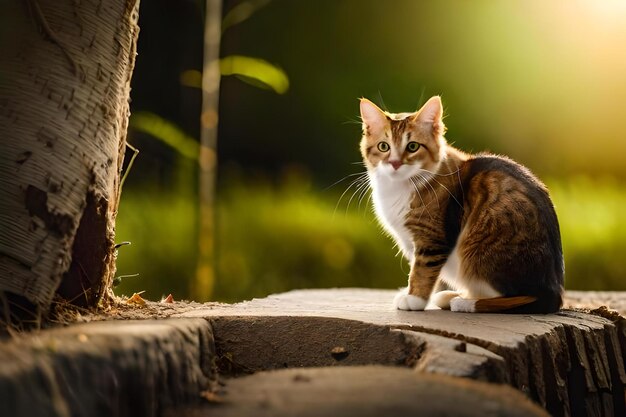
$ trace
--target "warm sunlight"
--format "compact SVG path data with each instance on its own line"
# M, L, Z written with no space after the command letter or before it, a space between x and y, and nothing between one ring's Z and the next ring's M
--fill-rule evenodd
M624 21L623 19L626 17L626 0L578 0L574 3L579 3L579 5L599 18L604 20L607 22L613 22L623 27ZM564 2L568 4L572 2Z

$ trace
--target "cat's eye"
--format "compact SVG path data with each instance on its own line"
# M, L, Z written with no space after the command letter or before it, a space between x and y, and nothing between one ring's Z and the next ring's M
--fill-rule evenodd
M386 152L389 151L390 147L390 145L386 142L382 141L384 142L379 142L377 146L378 150L382 152Z
M418 142L412 141L407 144L406 149L407 151L412 153L417 151L420 147L420 145Z

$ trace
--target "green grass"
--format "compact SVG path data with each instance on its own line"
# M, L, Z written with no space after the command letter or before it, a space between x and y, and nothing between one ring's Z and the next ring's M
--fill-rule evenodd
M275 292L298 288L348 286L371 286L396 287L404 284L406 275L401 268L402 260L398 257L389 240L383 236L371 213L363 205L359 211L353 201L350 211L343 202L334 213L338 196L321 196L300 183L279 187L264 185L247 186L240 184L229 188L220 196L217 214L218 232L218 279L216 283L214 299L230 301L263 296ZM127 294L146 289L146 297L154 299L172 292L176 298L193 298L189 291L194 273L196 250L196 209L194 199L171 195L155 194L151 196L128 190L123 196L117 223L117 241L131 241L132 245L120 248L118 259L118 274L140 273L139 277L124 279L116 292Z
M194 275L195 267L197 226L195 212L195 204L191 200L172 195L168 196L156 193L152 194L142 194L136 191L124 191L116 224L116 242L130 241L131 245L123 246L118 249L117 275L140 274L136 277L124 278L115 292L125 294L145 290L148 299L155 299L170 293L175 295L188 297L189 279Z
M623 212L626 205L626 188L611 177L593 181L585 177L577 177L566 181L549 181L548 184L560 222L566 269L566 287L571 289L592 290L626 290L626 217Z
M389 239L382 234L369 209L352 201L351 208L344 199L335 212L338 195L315 190L301 182L292 182L287 185L277 187L264 184L246 185L242 183L228 187L220 195L217 215L218 229L218 275L213 299L228 301L247 299L296 288L357 286L390 288L404 285L408 267L396 254ZM195 297L188 291L194 273L196 250L196 210L194 198L172 195L142 193L128 189L123 195L117 226L117 241L131 240L133 245L120 248L118 259L118 274L140 273L139 277L125 279L117 290L118 294L146 290L146 296L152 300L172 292L176 299ZM547 181L560 219L566 266L566 286L571 289L626 290L626 263L622 254L626 252L626 222L621 209L626 206L626 188L611 179L592 181L581 177L565 181Z

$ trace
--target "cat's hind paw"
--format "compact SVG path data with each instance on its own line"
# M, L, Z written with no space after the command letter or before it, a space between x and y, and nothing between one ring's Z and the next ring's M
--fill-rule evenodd
M440 308L446 310L450 310L450 301L454 298L460 296L459 292L449 290L440 291L435 293L431 295L430 302Z
M402 290L394 297L393 304L394 307L399 310L420 311L426 307L427 301L420 297L409 294L407 288Z

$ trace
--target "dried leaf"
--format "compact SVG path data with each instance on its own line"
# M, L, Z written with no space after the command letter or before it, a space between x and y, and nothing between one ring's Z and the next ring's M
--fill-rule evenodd
M174 303L174 300L172 294L169 294L169 295L161 300L161 303Z
M142 291L138 293L134 293L125 303L135 305L139 306L143 306L142 307L146 305L146 301L140 296L146 291Z
M210 403L221 403L223 400L219 397L217 393L214 392L209 390L205 390L200 393L200 396L204 399Z

